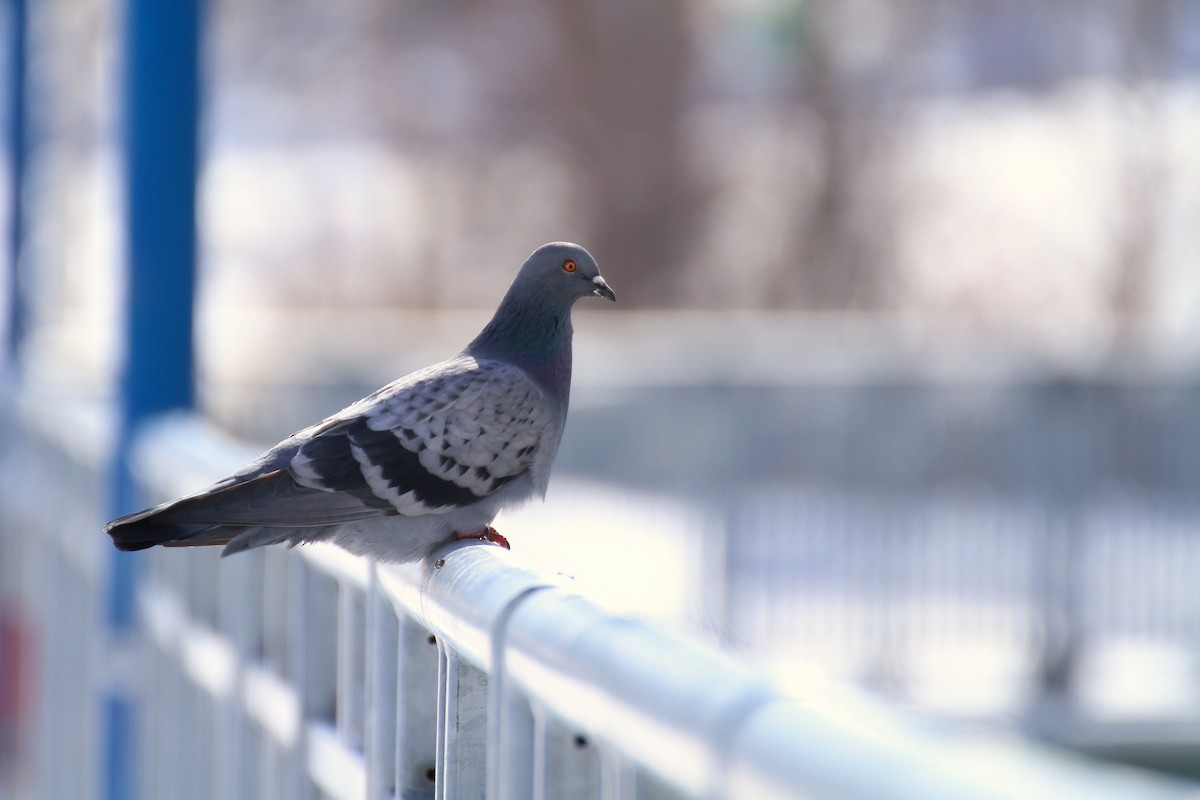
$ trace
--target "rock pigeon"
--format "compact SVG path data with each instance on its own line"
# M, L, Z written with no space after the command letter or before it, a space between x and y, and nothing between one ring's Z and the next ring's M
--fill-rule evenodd
M274 543L332 542L353 553L392 562L418 561L451 538L475 538L508 544L490 525L499 510L545 493L567 413L572 365L570 311L575 301L587 295L616 300L592 256L579 245L558 242L541 246L525 261L490 322L470 344L454 357L399 379L319 423L290 436L242 470L193 495L113 520L105 527L119 550L134 551L156 546L224 545L223 556Z

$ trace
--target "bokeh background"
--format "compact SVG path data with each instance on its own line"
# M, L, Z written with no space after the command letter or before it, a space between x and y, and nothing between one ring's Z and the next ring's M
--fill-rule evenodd
M457 0L453 2L214 0L205 9L198 214L197 392L203 413L239 439L266 445L402 373L453 353L481 327L523 258L545 240L576 240L592 250L621 301L615 309L582 303L576 311L576 391L556 477L545 505L511 514L503 528L516 548L618 608L657 616L736 650L792 685L812 669L850 679L907 708L964 726L1014 729L1089 753L1200 774L1200 2L1193 0ZM119 4L94 0L29 2L27 161L20 273L27 327L11 364L22 385L57 398L109 398L121 373L123 272ZM19 560L0 553L0 590L18 583Z

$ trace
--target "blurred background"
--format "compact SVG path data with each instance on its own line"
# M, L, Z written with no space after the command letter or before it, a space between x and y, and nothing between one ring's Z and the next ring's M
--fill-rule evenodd
M1200 1L1193 0L496 0L488 2L213 0L204 10L197 210L196 403L215 424L255 446L269 444L403 373L453 353L480 329L524 257L545 240L577 240L594 253L621 303L577 307L573 409L547 501L502 521L513 548L550 569L570 573L598 599L697 631L798 685L811 669L850 679L898 704L963 726L1012 729L1101 756L1200 776ZM20 160L8 160L5 217L18 226L4 266L6 307L23 309L10 344L10 381L50 398L96 402L112 396L121 376L125 249L119 4L95 0L9 0L6 36L26 10L25 106ZM26 630L15 599L21 565L13 492L0 492L0 678ZM11 664L0 682L0 767L15 758L21 670Z

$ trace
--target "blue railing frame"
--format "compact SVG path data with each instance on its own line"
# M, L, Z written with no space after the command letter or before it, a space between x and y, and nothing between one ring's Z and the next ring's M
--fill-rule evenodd
M195 0L178 0L166 4L150 0L132 0L127 7L124 124L126 283L124 327L124 363L118 402L120 424L114 470L114 512L132 511L139 503L128 474L127 451L138 428L156 414L194 406L193 312L196 250L195 200L199 106L199 3ZM119 588L110 605L110 620L117 626L133 623L133 600Z
M8 0L7 43L8 62L5 66L8 83L6 92L7 144L9 211L5 241L7 268L5 276L7 303L4 319L4 359L12 372L16 372L18 357L26 326L26 307L21 271L24 229L23 204L25 167L28 153L26 109L27 19L27 0Z
M196 189L200 108L200 60L203 13L200 0L129 0L124 8L123 149L125 212L126 280L123 371L118 394L118 428L110 475L112 514L132 511L141 504L130 470L130 449L139 429L157 414L194 406L193 318L196 265ZM134 796L136 739L134 702L129 687L118 685L111 689L105 705L105 797L118 800ZM136 619L137 556L113 552L107 620L114 643L133 639Z

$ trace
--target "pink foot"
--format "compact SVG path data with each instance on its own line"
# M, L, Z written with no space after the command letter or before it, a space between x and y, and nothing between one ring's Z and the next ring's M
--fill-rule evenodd
M489 542L500 546L507 550L512 550L508 540L491 526L488 526L484 532L475 534L467 534L456 532L452 535L454 540L468 540L472 539Z

